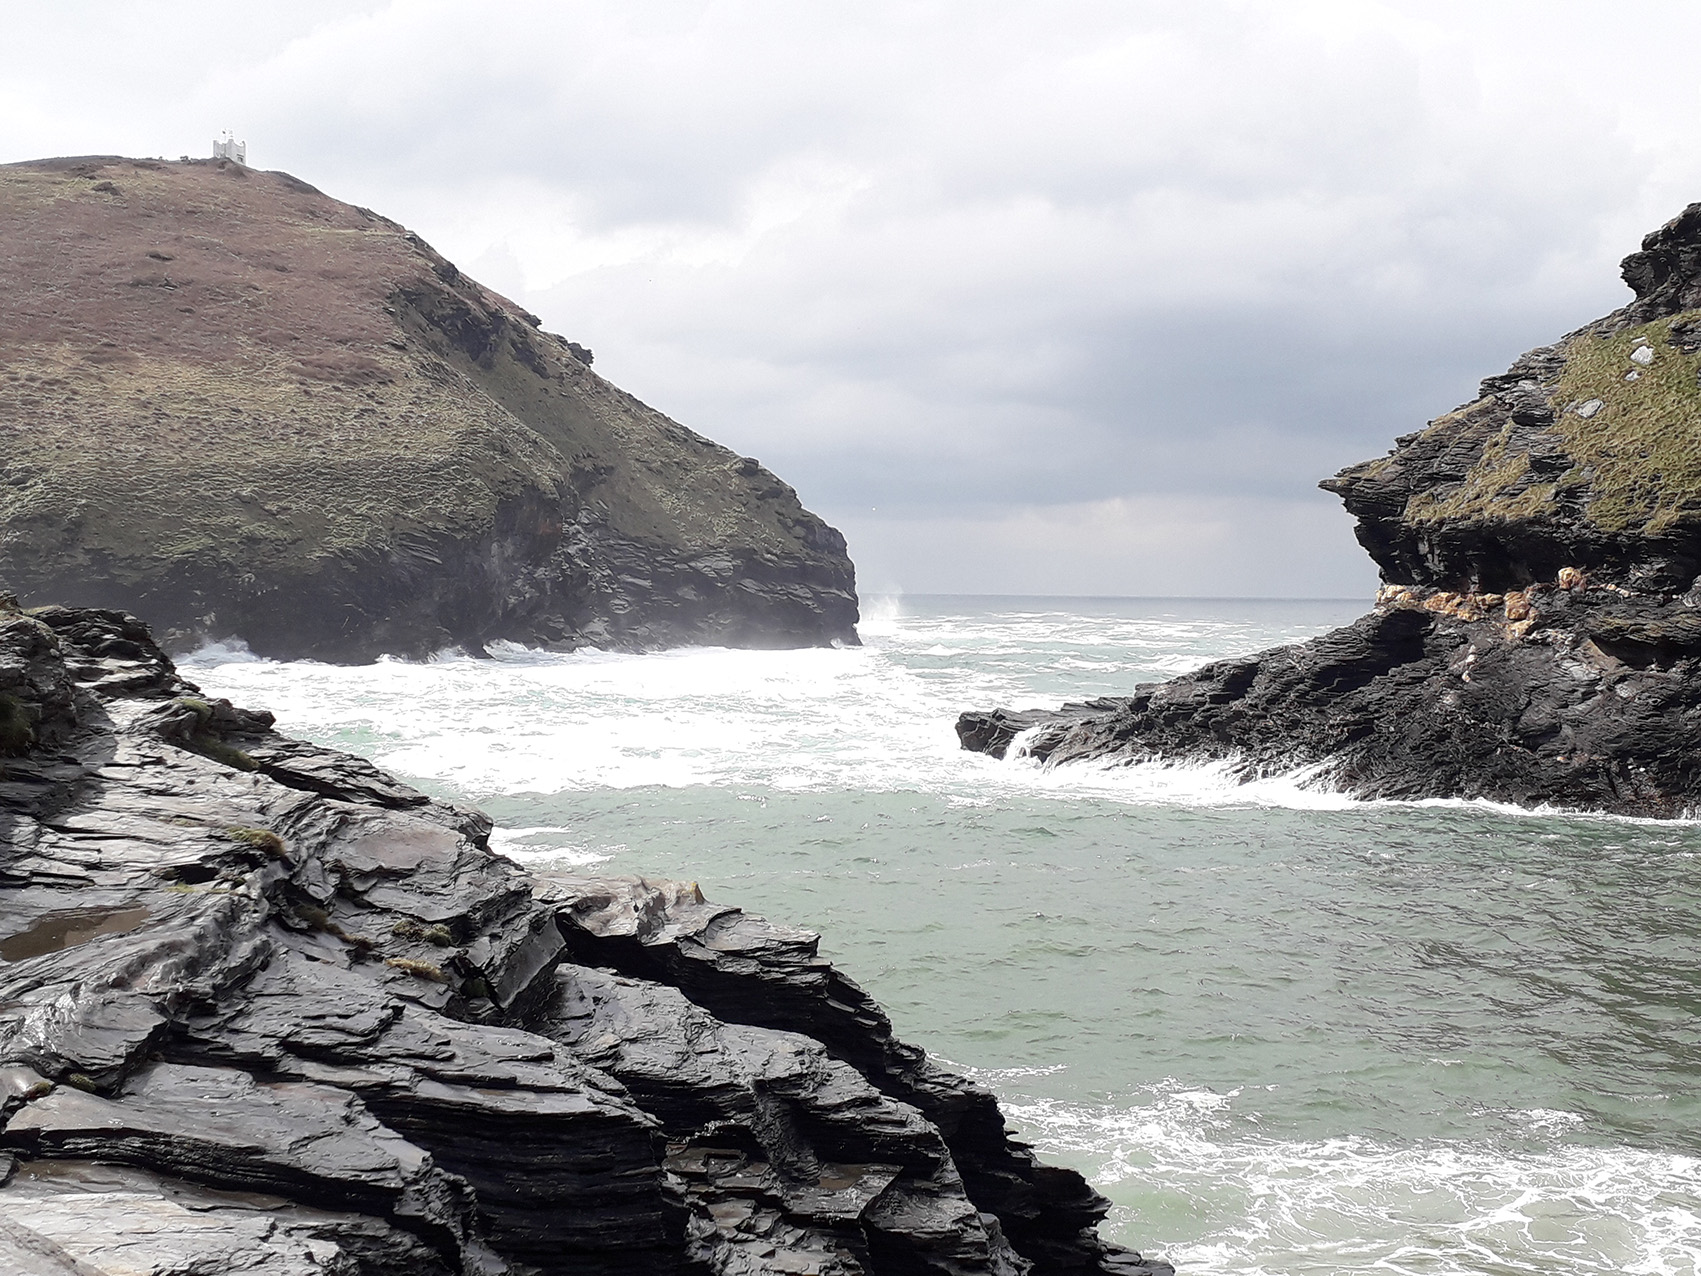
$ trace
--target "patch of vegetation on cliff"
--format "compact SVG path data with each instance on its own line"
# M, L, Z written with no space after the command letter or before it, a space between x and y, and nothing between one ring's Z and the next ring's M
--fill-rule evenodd
M1584 331L1569 340L1559 380L1547 390L1554 421L1546 427L1518 421L1499 410L1497 428L1482 442L1479 456L1460 482L1415 492L1404 511L1408 522L1432 527L1460 519L1515 523L1553 513L1560 501L1575 501L1588 522L1604 531L1658 534L1701 509L1701 355L1673 342L1674 333L1686 335L1701 313L1691 311L1613 332ZM1492 399L1484 399L1437 419L1424 433L1425 437L1467 432ZM1545 474L1532 464L1532 444L1549 441ZM1360 473L1374 479L1379 472L1366 465Z
M1605 335L1583 332L1566 349L1566 364L1552 398L1556 413L1555 430L1590 481L1586 515L1595 525L1613 531L1639 529L1656 534L1701 509L1701 353L1689 353L1672 343L1673 330L1684 331L1701 316L1701 311L1690 311ZM1585 419L1577 409L1596 400L1603 406ZM1632 360L1639 348L1652 353Z
M20 699L10 694L0 693L0 757L23 755L36 740L33 717L28 706Z
M1450 488L1420 491L1409 500L1405 514L1414 523L1434 525L1461 518L1515 520L1533 517L1551 506L1562 483L1575 482L1580 476L1568 474L1561 482L1534 481L1528 450L1517 445L1517 425L1508 419L1482 447L1480 458L1460 483ZM1489 401L1481 400L1435 421L1430 431L1467 430Z
M205 161L170 163L97 157L0 166L0 242L8 279L0 307L0 577L33 601L64 597L148 615L176 645L231 634L277 642L285 652L368 658L381 650L416 653L501 635L606 638L646 596L631 562L681 564L726 594L714 608L755 608L733 585L736 572L845 583L826 600L837 609L855 580L841 540L768 471L663 416L590 371L583 347L540 331L538 319L469 279L402 226L281 175ZM822 612L806 597L782 625L818 626ZM658 585L658 612L679 603Z
M530 487L553 492L559 454L463 386L439 384L398 366L391 382L369 388L317 383L287 369L209 367L187 359L137 355L123 370L103 370L93 377L69 351L22 360L0 378L0 518L0 559L73 538L117 580L128 583L157 573L159 558L196 560L237 580L248 574L305 569L331 553L392 553L422 536L471 535L491 521L497 500Z

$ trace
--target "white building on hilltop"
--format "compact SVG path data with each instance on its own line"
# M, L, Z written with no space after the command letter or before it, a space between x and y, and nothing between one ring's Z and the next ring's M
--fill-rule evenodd
M233 160L240 164L246 164L246 143L235 141L227 129L222 139L215 139L213 143L213 159Z

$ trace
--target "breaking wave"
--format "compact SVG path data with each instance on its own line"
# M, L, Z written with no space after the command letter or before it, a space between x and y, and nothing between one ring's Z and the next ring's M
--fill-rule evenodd
M976 802L1023 791L1131 802L1338 805L1348 800L1316 785L1314 771L1242 784L1227 764L1153 764L1045 769L1017 756L1004 763L961 751L953 729L958 712L979 705L1055 706L1070 698L1103 694L1327 627L1111 616L1085 626L1065 612L908 617L890 603L864 621L865 648L774 652L700 648L636 655L581 651L563 655L496 643L487 661L447 652L427 664L387 659L355 668L259 659L231 642L207 646L182 661L185 672L214 693L276 712L285 730L367 754L402 775L439 780L475 798L520 792L705 785L762 785L784 790L914 790ZM1103 659L1081 660L1079 651L1107 652Z
M1530 1149L1508 1149L1486 1141L1394 1144L1360 1136L1301 1142L1234 1133L1231 1111L1245 1093L1220 1094L1171 1082L1134 1097L1130 1104L1088 1106L1005 1094L1005 1110L1026 1135L1085 1170L1118 1205L1111 1221L1126 1243L1164 1252L1187 1276L1326 1276L1371 1271L1447 1276L1573 1273L1590 1276L1692 1276L1701 1271L1701 1157L1635 1148L1554 1143ZM1165 1236L1166 1217L1184 1202L1212 1201L1224 1224L1202 1232L1184 1225ZM1538 1108L1520 1114L1533 1133L1564 1131L1581 1117Z

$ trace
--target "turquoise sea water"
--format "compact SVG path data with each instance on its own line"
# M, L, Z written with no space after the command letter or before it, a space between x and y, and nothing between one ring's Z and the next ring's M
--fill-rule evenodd
M698 880L709 898L822 930L824 951L882 1000L903 1034L996 1089L1014 1124L1048 1156L1081 1168L1117 1206L1109 1230L1190 1274L1701 1273L1701 827L1448 804L1361 804L1306 787L1304 775L1240 787L1210 767L1042 768L961 753L951 727L961 708L1037 704L1123 691L1216 658L1315 634L1363 611L1361 602L932 598L872 601L862 649L763 653L702 649L641 656L501 650L494 661L385 662L360 669L266 662L211 648L185 664L207 691L278 712L281 729L363 753L439 795L484 806L502 826L498 844L522 861Z

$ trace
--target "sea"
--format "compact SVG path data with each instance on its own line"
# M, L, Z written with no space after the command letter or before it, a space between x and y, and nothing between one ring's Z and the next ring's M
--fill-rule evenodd
M351 668L258 659L227 643L186 658L183 671L209 693L277 713L280 730L367 756L435 796L483 807L499 824L494 845L525 865L697 881L708 899L820 931L823 952L882 1002L902 1036L996 1091L1013 1128L1046 1158L1080 1169L1113 1204L1105 1233L1195 1276L1695 1274L1701 1266L1701 826L1457 802L1356 802L1304 772L1242 785L1218 765L1042 766L961 752L952 727L962 709L1059 704L1173 676L1210 660L1318 635L1366 610L1365 601L1163 600L910 596L865 600L861 648L769 652L700 648L641 655L520 649Z

